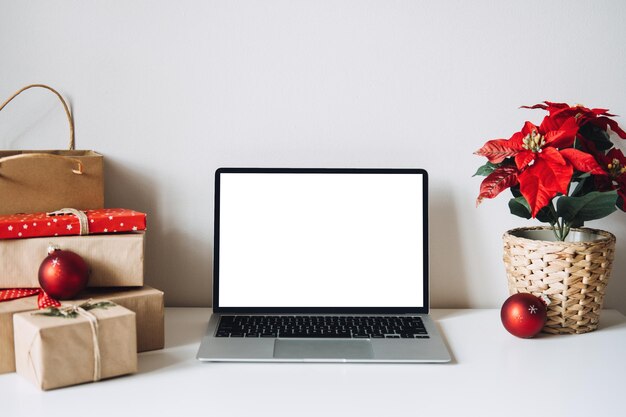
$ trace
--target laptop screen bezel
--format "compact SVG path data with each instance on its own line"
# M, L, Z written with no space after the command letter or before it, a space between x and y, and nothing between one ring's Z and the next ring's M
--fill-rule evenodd
M297 314L427 314L429 310L429 258L428 235L428 175L426 170L417 168L399 168L395 169L379 168L244 168L225 167L217 169L215 173L214 218L214 246L213 269L213 312L219 313ZM298 173L309 174L313 173L326 174L418 174L422 176L423 226L423 274L422 278L423 292L423 298L421 307L323 307L222 307L219 303L219 253L220 231L220 186L221 174L229 174L232 173Z

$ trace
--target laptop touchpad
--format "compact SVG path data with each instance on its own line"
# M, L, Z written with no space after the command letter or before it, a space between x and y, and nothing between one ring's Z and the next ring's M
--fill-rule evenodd
M274 358L291 359L368 359L373 357L371 342L367 340L314 340L276 339L274 346Z

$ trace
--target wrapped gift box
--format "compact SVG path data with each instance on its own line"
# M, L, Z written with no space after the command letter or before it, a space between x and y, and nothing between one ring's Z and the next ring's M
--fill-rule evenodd
M74 252L81 256L89 266L91 271L88 283L88 287L113 287L142 286L144 281L144 264L145 232L123 234L51 237L23 239L0 240L0 288L34 288L39 287L38 272L41 262L47 255L48 246L55 245L60 249Z
M22 214L0 215L0 239L13 239L54 236L62 236L86 234L101 234L137 231L146 230L146 214L126 209L113 208L115 209L102 209L81 211L86 215L83 219L83 225L81 226L81 217L70 213L51 215L47 213Z
M78 295L84 300L89 299L105 299L110 300L136 313L137 329L137 347L139 352L161 349L164 347L164 293L161 291L148 286L143 287L130 290L123 288L96 288L90 289Z
M20 312L37 310L37 296L31 297L18 299L10 301L0 302L0 374L11 372L15 372L15 356L14 347L13 324L13 315Z
M90 298L95 300L106 299L114 302L136 313L137 343L137 351L139 352L162 349L164 345L164 292L147 286L134 289L121 289L117 288L107 289L91 289L78 295L81 299L62 303L71 304L81 303ZM37 296L0 302L0 374L15 371L15 360L13 330L13 315L20 312L37 310Z
M42 389L46 390L99 380L137 372L137 359L135 313L121 306L111 303L105 308L89 308L95 304L81 304L78 311L66 311L67 316L54 316L44 315L47 310L20 313L13 315L16 371Z

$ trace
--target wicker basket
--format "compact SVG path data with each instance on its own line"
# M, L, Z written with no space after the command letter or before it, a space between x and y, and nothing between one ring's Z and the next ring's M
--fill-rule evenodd
M597 328L606 287L610 276L615 246L615 236L609 232L592 229L572 229L565 242L556 241L550 227L514 228L503 235L504 257L510 294L521 293L531 293L537 296L544 294L550 298L547 314L547 322L542 331L555 334L576 334L590 332Z

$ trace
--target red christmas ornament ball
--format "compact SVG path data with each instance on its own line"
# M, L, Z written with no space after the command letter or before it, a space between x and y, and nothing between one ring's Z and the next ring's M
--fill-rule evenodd
M81 256L71 251L54 249L49 251L49 255L42 262L39 269L38 276L41 287L50 297L60 300L71 299L82 290L86 287L89 275L89 267Z
M540 332L547 320L547 311L546 306L541 299L531 294L525 293L519 293L511 296L503 303L501 310L501 321L507 331L516 336L522 338L531 338Z

